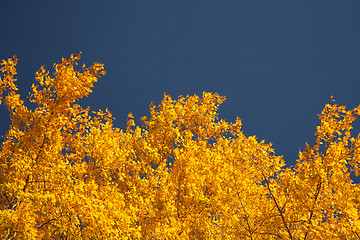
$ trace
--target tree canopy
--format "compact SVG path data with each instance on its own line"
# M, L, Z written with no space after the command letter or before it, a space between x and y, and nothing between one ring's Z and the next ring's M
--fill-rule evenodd
M102 64L95 63L89 67L77 66L81 56L80 52L54 65L54 75L42 67L37 73L29 98L36 108L27 107L17 92L15 81L17 57L3 60L0 66L0 103L6 106L10 113L11 123L2 143L0 151L0 239L360 239L360 222L359 213L360 187L351 178L352 173L359 175L360 147L359 137L351 136L352 123L360 113L360 106L350 110L333 102L327 103L319 116L321 122L315 133L316 144L312 146L308 144L300 151L296 166L287 168L282 156L276 156L271 144L243 134L239 118L232 124L218 118L217 109L226 98L215 93L204 92L202 96L187 96L174 99L165 94L160 106L150 105L150 116L142 118L142 125L136 125L130 112L125 130L113 126L114 118L108 110L94 112L80 106L77 101L92 92L93 85L105 72Z

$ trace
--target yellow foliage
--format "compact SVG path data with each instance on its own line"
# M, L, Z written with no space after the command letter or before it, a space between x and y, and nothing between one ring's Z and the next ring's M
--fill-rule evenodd
M336 104L327 104L319 116L321 123L315 134L316 145L308 146L300 154L295 168L286 168L282 157L275 155L270 143L259 142L255 136L246 137L241 130L241 119L232 124L218 118L217 111L226 98L214 93L204 92L202 96L185 96L175 100L165 94L160 106L150 105L150 117L142 117L142 126L137 126L130 112L125 132L113 126L113 117L108 110L90 113L75 102L92 92L93 85L105 72L102 64L96 63L79 71L74 68L81 57L80 53L53 65L56 72L52 75L43 67L37 72L29 99L37 106L32 110L26 107L17 90L15 80L17 60L15 56L1 62L0 101L8 108L12 123L1 145L0 158L0 239L355 239L359 239L360 229L359 209L360 193L358 185L351 180L350 173L359 174L360 146L359 136L351 137L352 124L360 112L360 106L350 111Z

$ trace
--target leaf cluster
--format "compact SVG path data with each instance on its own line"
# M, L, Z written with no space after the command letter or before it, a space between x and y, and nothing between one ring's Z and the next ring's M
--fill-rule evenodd
M316 144L300 151L296 166L292 168L286 168L282 156L276 156L270 143L260 141L254 136L245 137L241 129L241 120L230 123L218 118L217 109L226 98L214 93L204 92L202 96L181 96L175 100L165 94L160 106L150 105L150 117L142 117L142 126L137 126L130 112L125 131L113 126L114 118L108 110L93 112L88 108L83 108L76 102L91 93L94 84L105 72L102 64L97 63L78 71L75 67L81 57L80 53L53 65L55 74L51 75L43 66L37 73L29 98L37 107L32 110L26 107L17 90L15 77L17 60L16 56L1 62L0 91L0 102L8 108L12 122L0 148L0 239L359 239L360 229L359 207L360 195L359 186L350 179L350 173L360 175L360 138L351 136L352 123L360 113L360 106L350 110L333 103L326 104L319 117L321 122L315 133Z

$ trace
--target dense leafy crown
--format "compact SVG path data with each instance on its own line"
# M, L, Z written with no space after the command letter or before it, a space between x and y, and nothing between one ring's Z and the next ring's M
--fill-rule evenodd
M350 110L333 103L327 104L319 116L321 121L315 133L316 143L313 147L308 145L301 151L295 167L287 169L281 156L276 156L271 146L253 136L247 137L242 133L240 118L232 124L217 118L218 107L226 98L206 91L202 96L179 97L176 101L166 94L159 106L150 105L150 116L142 118L143 126L136 126L131 113L124 131L113 126L113 118L108 110L89 113L89 108L85 109L75 102L90 93L94 83L104 73L102 64L97 63L78 71L77 62L80 58L79 54L54 65L55 71L52 76L43 66L36 74L36 81L28 98L37 106L31 110L25 106L17 91L15 81L17 57L1 62L0 101L8 108L12 123L2 143L0 153L0 239L356 239L360 239L359 186L351 180L350 173L359 174L360 148L359 136L355 138L351 136L352 123L360 112L360 107Z

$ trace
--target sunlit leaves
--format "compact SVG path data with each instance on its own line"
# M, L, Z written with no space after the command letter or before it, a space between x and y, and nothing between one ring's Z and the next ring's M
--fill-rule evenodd
M29 98L36 107L29 109L16 91L16 57L1 62L0 99L10 112L11 125L1 146L0 157L0 238L5 239L274 239L357 239L360 233L360 218L359 214L360 192L358 185L352 181L350 173L359 174L360 148L359 136L351 136L352 125L359 113L360 107L350 110L332 102L326 105L319 116L320 123L315 132L316 143L313 147L308 144L299 153L299 158L295 167L287 168L281 156L276 156L271 144L243 134L240 119L230 123L218 118L217 110L226 98L214 93L204 92L202 96L180 96L176 100L165 94L162 101L158 106L150 104L150 116L142 116L142 125L137 125L134 116L129 112L125 131L113 126L114 119L109 110L89 111L75 102L91 93L94 84L105 72L101 63L79 67L80 53L53 65L56 72L52 74L42 66L36 74Z

